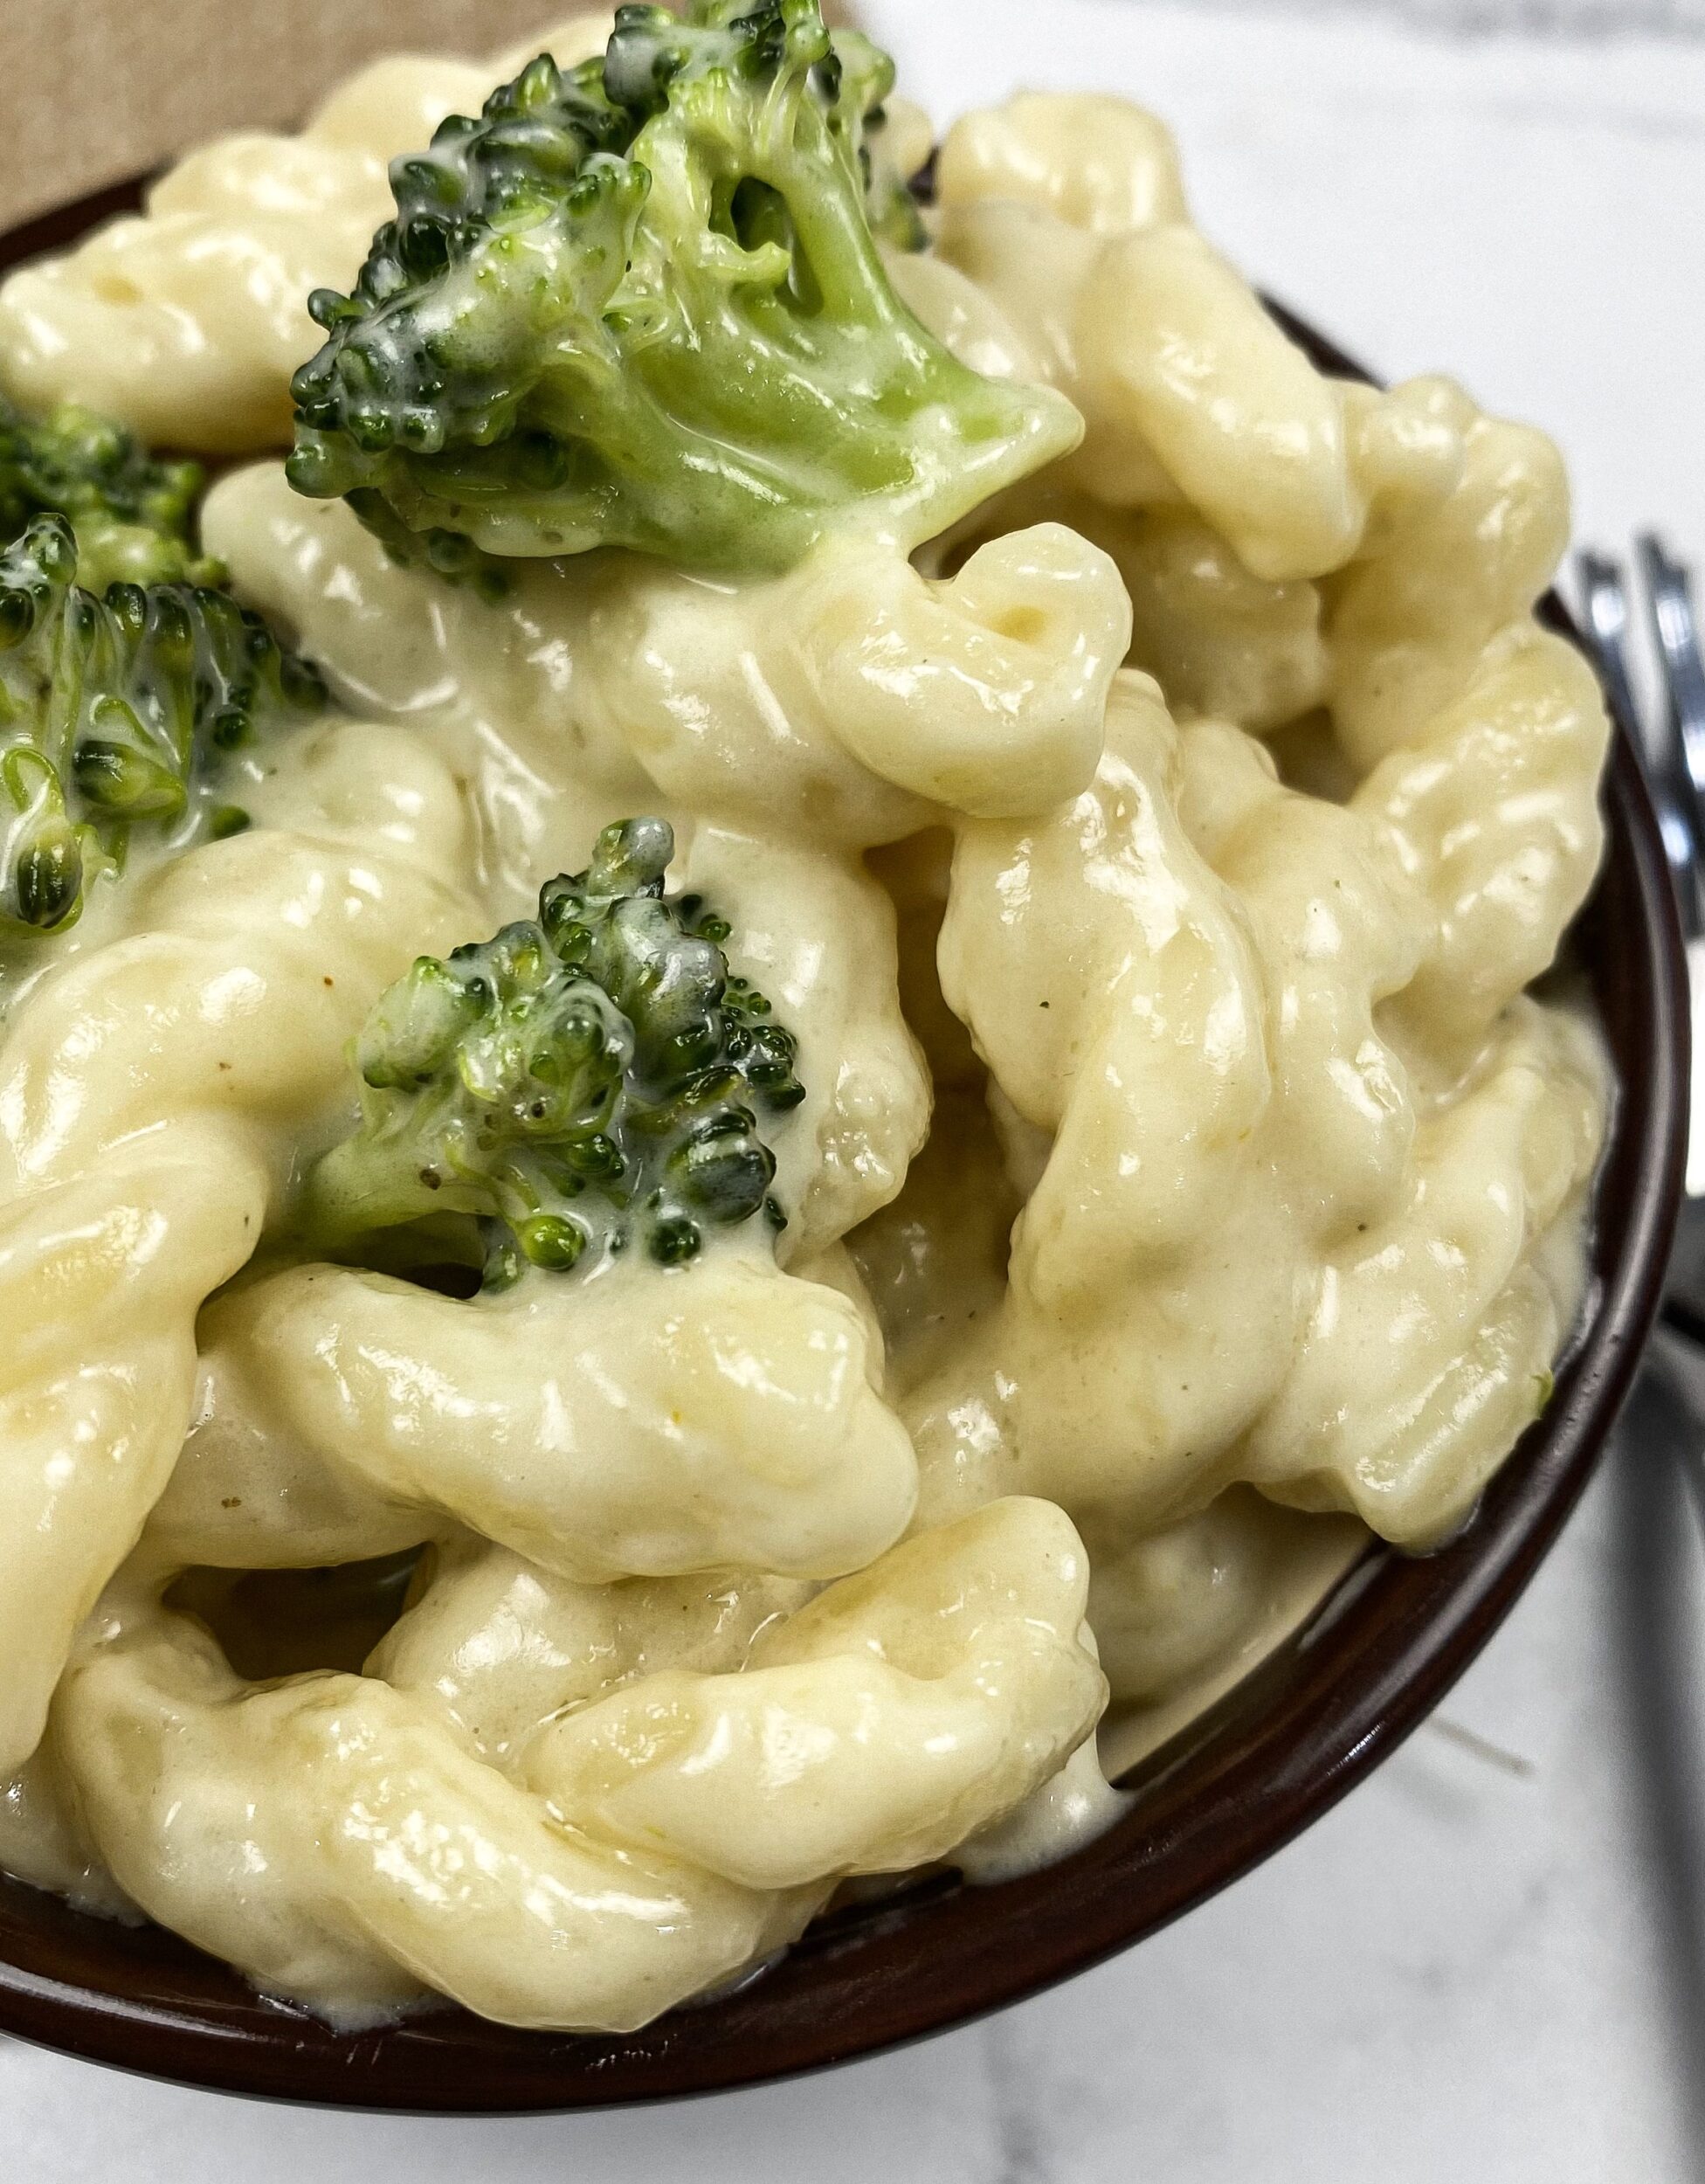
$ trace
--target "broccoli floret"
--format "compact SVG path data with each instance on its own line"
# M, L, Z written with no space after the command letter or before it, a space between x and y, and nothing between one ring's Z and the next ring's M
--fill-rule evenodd
M409 534L459 536L494 556L561 556L616 544L708 572L785 568L837 523L862 520L909 548L1075 442L1082 428L1072 406L1050 390L985 379L957 362L898 301L880 266L865 197L866 135L893 72L866 40L831 41L814 0L702 0L686 22L657 6L621 7L605 55L563 74L543 55L487 100L482 118L445 121L426 153L392 163L397 218L381 230L351 296L321 290L309 305L329 339L296 377L292 483L309 496L347 495L369 522L381 503Z
M894 86L895 73L893 59L859 31L841 27L832 34L832 51L842 73L836 108L862 179L867 219L873 236L896 248L909 252L923 249L927 236L919 206L910 190L908 176L896 165L888 145L886 101Z
M191 536L193 512L205 479L201 466L190 460L156 460L127 429L76 404L60 404L44 419L30 419L0 396L0 540L13 540L39 515L56 511L69 519L76 537L80 582L97 593L114 582L218 584L224 575L217 561L197 551Z
M140 825L162 830L178 842L237 831L245 815L219 798L219 761L273 726L317 713L326 696L315 671L281 649L262 620L221 591L181 584L113 584L100 598L78 585L79 555L71 524L60 514L38 516L0 554L0 924L40 933L64 928L78 916L92 872L122 861L130 831Z
M469 587L491 604L507 596L512 587L508 564L487 552L469 538L445 528L412 532L374 488L354 488L347 501L365 528L380 541L390 559L403 566L423 568L452 585Z
M696 896L664 895L673 833L661 819L636 818L604 830L586 872L546 883L536 916L440 959L425 956L378 1000L355 1046L362 1116L355 1132L316 1163L305 1188L302 1228L324 1248L349 1249L362 1235L451 1213L478 1218L484 1240L487 1286L503 1286L528 1264L560 1271L640 1242L656 1261L680 1264L700 1252L706 1228L783 1217L770 1194L776 1159L759 1133L758 1111L780 1116L804 1096L794 1070L796 1043L755 987L730 972L722 946L730 931Z

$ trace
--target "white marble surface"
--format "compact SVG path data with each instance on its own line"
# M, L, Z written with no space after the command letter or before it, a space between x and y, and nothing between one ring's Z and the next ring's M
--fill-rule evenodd
M1705 1913L1689 1890L1705 1870L1705 1795L1692 1793L1705 1715L1705 1566L1677 1479L1658 1463L1655 1397L1508 1627L1430 1725L1325 1821L1240 1885L1125 1959L980 2027L820 2079L658 2112L507 2123L338 2118L252 2106L131 2081L0 2042L0 2177L8 2184L489 2184L572 2176L577 2184L1683 2184L1705 2174ZM1061 0L881 0L866 12L907 59L910 86L942 114L1029 79L1118 85L1176 120L1202 218L1260 277L1389 372L1449 365L1488 402L1545 421L1572 455L1583 534L1612 543L1650 519L1705 563L1705 282L1697 235L1705 204L1705 0L1365 0L1355 9L1240 0L1223 12ZM1047 21L1046 45L1029 57L1024 27Z
M1370 18L1404 27L1463 39L1512 33L1525 38L1559 36L1574 39L1620 39L1633 35L1705 37L1705 0L1217 0L1224 11L1261 12L1293 17L1310 14Z

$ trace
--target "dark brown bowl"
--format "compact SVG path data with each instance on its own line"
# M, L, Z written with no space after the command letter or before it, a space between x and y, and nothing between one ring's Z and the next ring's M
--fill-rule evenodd
M88 2059L220 2091L355 2108L461 2112L581 2110L740 2087L848 2060L950 2028L1078 1972L1149 1934L1255 1866L1332 1805L1423 1720L1504 1619L1569 1515L1604 1448L1655 1313L1681 1188L1685 1145L1688 1011L1680 933L1657 829L1624 723L1606 779L1607 858L1574 943L1608 1034L1620 1086L1601 1176L1584 1318L1544 1416L1529 1429L1461 1537L1427 1559L1370 1550L1302 1628L1232 1692L1126 1777L1136 1802L1111 1831L1058 1866L993 1888L970 1889L948 1874L818 1922L783 1959L735 1994L673 2013L631 2037L562 2036L509 2030L452 2008L372 2033L342 2037L300 2013L260 2001L232 1971L155 1927L128 1930L74 1913L54 1897L0 1878L0 2029ZM0 240L0 268L64 243L138 197L134 183L58 211ZM1275 306L1279 321L1330 371L1365 377L1341 352ZM1552 627L1577 635L1555 595L1542 608Z

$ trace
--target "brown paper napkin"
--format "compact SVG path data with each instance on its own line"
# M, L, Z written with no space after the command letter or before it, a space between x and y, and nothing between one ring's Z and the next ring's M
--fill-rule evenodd
M126 176L147 169L206 135L239 126L279 127L299 120L333 84L372 55L389 51L471 53L496 50L576 11L571 0L0 0L0 227Z

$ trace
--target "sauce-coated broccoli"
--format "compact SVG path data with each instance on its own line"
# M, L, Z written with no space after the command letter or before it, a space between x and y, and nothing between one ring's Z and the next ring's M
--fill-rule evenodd
M872 236L869 181L892 227L894 183L864 141L893 75L885 56L851 32L830 38L814 0L701 0L687 21L655 6L621 7L605 55L564 73L543 55L487 100L481 118L446 120L426 152L392 162L397 218L381 229L351 296L321 290L309 306L329 338L294 378L298 433L289 475L305 494L348 497L397 551L413 533L435 543L422 557L451 558L446 533L498 556L568 555L612 543L713 572L785 568L839 522L865 520L908 549L1076 441L1081 425L1071 406L1050 390L986 379L956 361L894 295Z
M777 1164L759 1133L758 1110L779 1116L804 1096L794 1071L795 1043L757 991L731 973L721 948L729 929L695 897L664 895L673 833L662 819L639 817L604 829L584 874L555 878L542 889L538 915L440 959L425 956L379 999L355 1045L362 1113L356 1130L315 1165L305 1192L303 1227L326 1247L346 1248L363 1234L452 1212L480 1219L488 1286L513 1280L524 1264L562 1270L639 1241L655 1261L679 1264L699 1253L706 1228L782 1216L769 1194Z
M125 427L72 404L61 404L42 418L30 418L0 395L0 542L12 542L37 515L58 512L70 522L77 542L79 581L97 594L112 583L215 584L223 579L219 563L198 551L192 540L192 517L204 480L197 462L155 459Z
M315 671L280 648L263 621L222 591L182 584L113 584L100 598L78 584L79 548L69 521L54 514L37 516L0 553L0 930L55 931L77 917L92 871L122 860L131 831L141 825L168 831L177 842L236 831L246 819L218 797L218 757L245 746L266 728L318 712L326 695Z

